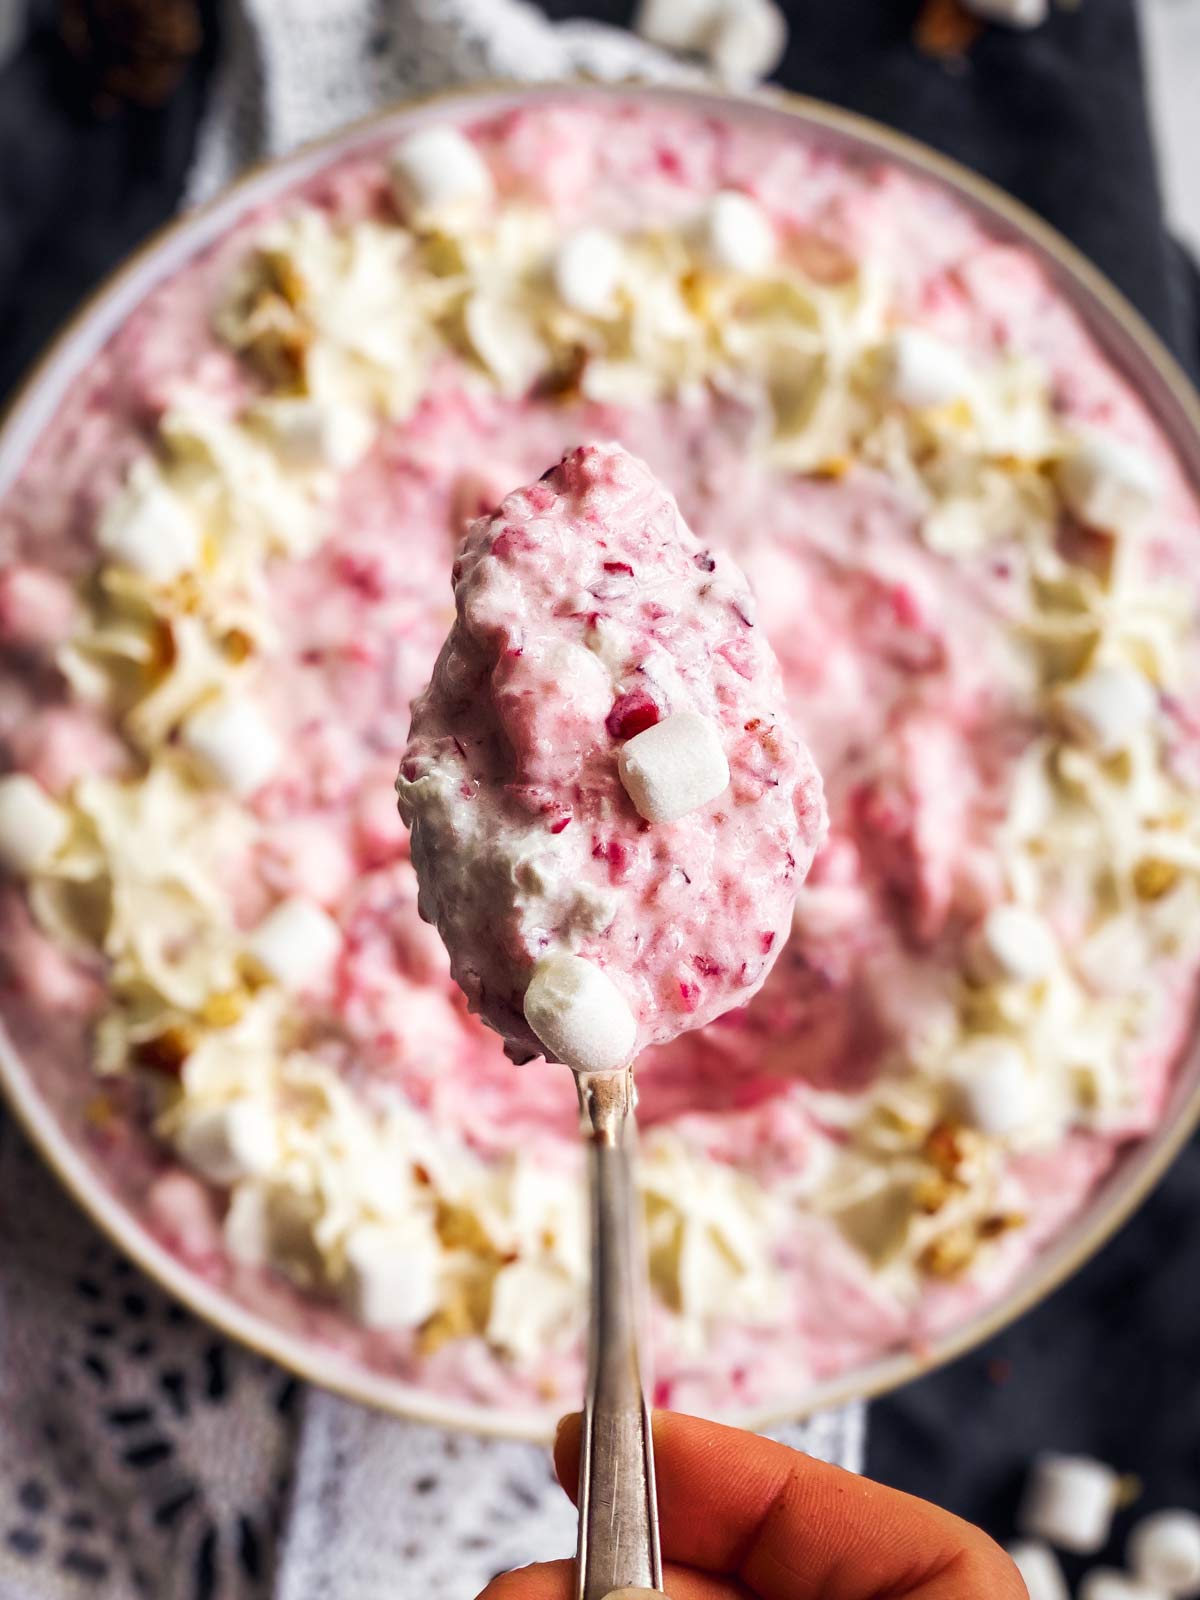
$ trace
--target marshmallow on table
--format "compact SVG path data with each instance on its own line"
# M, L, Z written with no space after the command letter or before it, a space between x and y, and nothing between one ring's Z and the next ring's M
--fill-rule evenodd
M1200 1516L1185 1510L1167 1510L1144 1517L1131 1531L1126 1548L1126 1560L1140 1582L1176 1600L1191 1600L1200 1595Z
M124 489L113 498L102 516L96 538L101 551L113 561L135 571L155 583L168 583L196 566L200 551L200 531L196 520L178 496L150 469L135 469Z
M242 1099L197 1111L186 1118L175 1135L176 1148L184 1161L205 1179L217 1185L228 1186L245 1177L260 1174L270 1169L278 1157L278 1140L274 1120L268 1108L254 1101Z
M1035 983L1047 977L1054 969L1058 960L1058 945L1052 930L1038 913L1018 905L1002 904L989 910L969 943L968 958L973 973L982 981L1006 981L1022 983Z
M963 0L966 9L982 19L1001 23L1014 28L1031 29L1045 22L1049 13L1049 0Z
M273 978L289 990L301 990L312 987L327 976L341 950L342 938L338 925L319 905L299 897L292 897L281 902L260 922L249 937L247 948L252 959Z
M764 209L750 196L735 190L722 190L709 201L700 220L699 243L708 262L716 269L750 275L761 273L769 267L775 255L776 243L774 228Z
M1094 1554L1107 1544L1119 1489L1119 1477L1112 1468L1091 1458L1050 1453L1039 1456L1033 1465L1018 1512L1018 1526L1021 1533L1080 1555Z
M525 994L523 1008L529 1026L551 1055L580 1072L605 1072L625 1067L630 1062L636 1043L636 1022L624 996L604 971L589 960L563 953L547 956L537 963Z
M0 778L0 865L12 872L25 873L41 868L55 855L65 841L69 830L69 820L63 808L50 798L35 779L25 774L17 773Z
M674 713L626 741L619 754L618 764L620 779L639 814L650 823L671 823L717 798L730 784L729 767L715 726L708 718L693 712Z
M1116 532L1145 516L1159 498L1162 486L1159 470L1155 462L1139 447L1107 435L1089 431L1077 437L1069 454L1058 465L1055 476L1060 495L1071 510L1086 526Z
M951 1065L953 1078L965 1119L983 1134L998 1139L1004 1138L1029 1125L1036 1108L1035 1087L1025 1054L1015 1042L997 1037L980 1037L967 1043L956 1052Z
M786 48L787 24L783 11L771 0L723 0L710 27L703 48L716 75L732 88L748 88L766 78L778 65Z
M1094 667L1082 677L1060 687L1056 697L1058 712L1069 733L1104 756L1115 755L1123 749L1152 721L1157 709L1157 694L1151 682L1134 667L1118 662Z
M224 785L235 795L245 798L263 786L279 767L283 752L278 736L254 704L246 698L219 698L201 706L186 719L180 730L181 743Z
M258 408L256 414L269 432L276 450L287 464L302 470L348 470L362 458L370 444L374 430L370 417L351 406L326 403L306 397L286 397L268 402Z
M581 314L596 317L610 317L616 309L615 296L622 270L622 249L619 239L600 227L586 227L568 236L560 247L553 263L553 279L556 292L564 304Z
M494 195L494 187L490 171L470 139L454 127L436 126L417 130L395 147L390 156L390 177L396 201L406 219L422 225L457 216L468 216L485 208Z
M366 1328L411 1328L423 1323L438 1307L439 1251L429 1230L398 1224L364 1223L350 1230L345 1242L345 1274L342 1285L342 1300L351 1316Z
M1016 1542L1008 1546L1008 1553L1019 1571L1029 1593L1029 1600L1070 1600L1068 1586L1058 1559L1048 1546L1039 1542Z
M925 409L949 404L969 394L973 383L973 374L968 360L958 348L936 336L918 328L896 330L885 347L883 354L883 383L890 397L900 405L917 409Z
M633 22L634 32L667 50L703 52L712 30L715 18L722 8L722 0L641 0Z
M1077 1600L1169 1600L1165 1592L1148 1587L1127 1573L1111 1568L1095 1568L1085 1574L1081 1580L1077 1592Z

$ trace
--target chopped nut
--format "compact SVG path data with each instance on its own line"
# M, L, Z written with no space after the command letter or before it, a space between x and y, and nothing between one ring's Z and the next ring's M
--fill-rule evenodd
M491 1310L492 1274L471 1276L456 1283L441 1306L422 1326L418 1335L418 1348L423 1355L431 1355L448 1343L480 1333L486 1328Z
M1152 901L1161 898L1173 888L1180 878L1179 868L1173 863L1158 858L1148 857L1138 862L1133 872L1133 884L1138 897L1143 900Z
M937 1176L920 1180L913 1188L913 1201L916 1208L926 1215L934 1215L939 1211L956 1195L962 1192L961 1186L941 1176Z
M969 1266L977 1251L978 1242L974 1229L964 1224L948 1230L930 1242L919 1255L918 1264L921 1270L935 1277L946 1279L958 1276Z
M447 1250L461 1249L476 1255L487 1257L496 1255L496 1248L476 1214L466 1208L443 1201L439 1203L436 1225L440 1240Z
M196 1032L184 1022L169 1025L159 1033L135 1046L132 1053L133 1062L139 1067L171 1076L178 1076L187 1058L198 1042Z
M992 1214L982 1219L978 1226L978 1235L981 1240L991 1240L1026 1226L1027 1218L1023 1213L1013 1212Z
M221 1028L231 1026L239 1020L244 1013L246 1001L245 993L240 990L228 990L209 995L201 1009L201 1020L210 1027Z

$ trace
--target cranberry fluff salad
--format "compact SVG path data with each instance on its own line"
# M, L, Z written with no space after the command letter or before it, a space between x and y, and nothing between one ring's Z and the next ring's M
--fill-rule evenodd
M747 582L726 555L702 547L647 467L616 444L575 449L539 481L506 497L495 514L474 524L452 569L458 614L427 691L418 698L397 788L420 887L419 910L439 928L469 1006L497 1031L517 1063L545 1054L585 1073L623 1069L637 1054L753 1000L790 931L794 901L827 823L819 776L789 727L780 669L760 628Z
M1158 427L1027 253L996 240L944 189L881 161L837 156L797 131L633 99L563 96L453 127L448 121L329 165L156 288L75 383L0 506L0 922L6 1027L51 1106L114 1192L193 1272L274 1322L374 1369L482 1406L562 1409L581 1385L586 1223L572 1075L536 1061L517 1069L459 989L421 898L393 784L416 701L417 735L405 783L493 781L490 748L438 746L450 658L420 700L454 619L452 570L479 649L497 653L519 620L521 544L599 496L641 496L676 565L692 544L636 464L603 448L571 456L545 484L504 499L577 446L619 441L668 488L713 566L701 626L721 631L723 702L685 679L682 656L637 637L622 564L654 591L622 539L602 580L584 553L543 647L498 663L502 692L463 715L504 725L524 770L508 799L510 863L425 889L442 924L494 897L501 934L465 984L521 1056L539 1049L515 1000L544 902L571 899L572 949L620 989L635 1022L659 1403L707 1411L794 1404L809 1384L951 1329L1016 1283L1127 1147L1160 1124L1200 970L1200 738L1196 612L1200 509ZM664 825L617 795L610 767L578 815L563 809L570 729L529 717L541 681L563 692L552 715L599 717L623 750L689 712L718 724L732 801L717 852L718 800ZM764 837L814 845L818 804L803 755L746 727L763 707L800 727L823 777L830 824L788 929L736 803L777 764L805 795L798 819L764 798ZM602 932L631 940L661 867L652 961L609 961ZM714 907L708 944L673 867ZM784 690L757 694L769 646ZM449 803L430 837L471 826Z

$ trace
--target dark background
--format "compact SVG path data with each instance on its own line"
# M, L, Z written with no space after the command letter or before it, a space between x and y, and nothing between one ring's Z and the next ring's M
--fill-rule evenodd
M1141 1507L1200 1503L1200 1145L1193 1143L1133 1222L1066 1288L984 1348L871 1408L869 1471L893 1485L933 1498L1008 1537L1024 1465L1042 1447L1091 1452L1143 1480ZM1140 308L1193 373L1200 369L1194 268L1165 230L1148 123L1134 0L1084 0L1031 35L988 28L964 57L947 60L926 54L913 43L918 0L793 0L789 52L778 77L784 85L850 106L912 133L975 167L1036 208L1095 260ZM165 105L157 110L121 102L98 111L95 65L63 48L55 0L35 0L33 36L0 75L0 401L58 324L108 269L177 208L219 43L217 0L201 0L204 39ZM629 0L542 0L548 13L629 21Z

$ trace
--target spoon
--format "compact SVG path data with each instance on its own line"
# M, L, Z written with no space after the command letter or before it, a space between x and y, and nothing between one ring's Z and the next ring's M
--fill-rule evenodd
M631 1068L611 1073L576 1074L583 1135L588 1144L591 1247L590 1333L587 1387L583 1417L578 1504L577 1600L600 1600L622 1589L661 1591L662 1576L650 1411L645 1393L640 1356L644 1318L646 1269L635 1182L636 1138L636 1093Z

